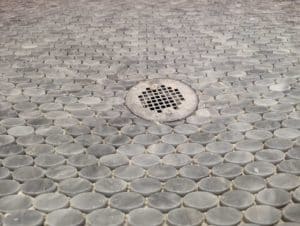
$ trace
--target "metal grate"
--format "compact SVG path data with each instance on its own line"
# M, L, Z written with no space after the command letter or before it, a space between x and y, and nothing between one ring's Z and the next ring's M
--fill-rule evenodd
M165 108L169 108L171 107L174 109L178 109L178 106L182 104L182 103L185 99L182 94L179 90L178 88L173 89L173 88L169 86L167 88L165 85L161 85L156 89L152 89L148 87L143 91L142 90L142 94L138 96L139 99L141 103L144 108L148 108L152 111L156 111L158 113L162 113L162 112Z

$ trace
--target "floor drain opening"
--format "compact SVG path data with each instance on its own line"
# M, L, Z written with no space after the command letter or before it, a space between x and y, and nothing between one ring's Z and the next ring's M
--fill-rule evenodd
M193 112L196 108L198 104L198 100L197 96L194 91L188 86L186 84L176 80L166 79L153 79L151 80L146 80L139 83L135 86L130 89L126 97L126 104L131 111L135 114L143 118L151 120L164 121L173 121L178 120L185 117Z

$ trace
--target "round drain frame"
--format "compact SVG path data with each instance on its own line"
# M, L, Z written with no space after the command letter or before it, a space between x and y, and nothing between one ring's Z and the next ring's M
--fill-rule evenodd
M195 92L191 87L184 83L180 81L171 79L152 79L146 80L140 82L136 85L130 88L126 96L126 105L132 113L138 116L147 120L151 120L161 122L167 122L179 120L185 118L191 114L195 111L198 105L198 97Z

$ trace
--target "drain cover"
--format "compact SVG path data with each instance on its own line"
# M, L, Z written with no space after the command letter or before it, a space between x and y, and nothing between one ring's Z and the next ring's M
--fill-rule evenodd
M129 91L126 97L126 104L129 109L138 116L148 120L161 121L159 122L169 121L173 121L181 119L186 117L192 113L197 107L198 103L198 98L194 90L187 85L179 81L170 79L153 79L149 80L143 81L132 87Z

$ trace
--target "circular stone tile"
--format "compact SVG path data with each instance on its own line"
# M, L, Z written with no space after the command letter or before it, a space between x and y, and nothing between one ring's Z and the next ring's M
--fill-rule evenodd
M163 224L164 218L160 211L150 208L141 208L131 211L128 215L128 224L131 226L141 226L139 225L148 226L159 226Z
M127 144L129 143L131 139L128 136L120 134L119 135L115 135L109 136L105 138L105 142L108 144L110 144L116 147L118 147L122 145Z
M171 210L168 214L167 219L168 223L173 226L181 226L185 225L196 226L200 225L204 219L204 215L200 212L194 209L190 208L179 208L177 209Z
M288 159L290 160L285 160L279 163L277 166L279 172L288 173L300 176L300 160L294 159Z
M261 190L266 187L266 183L264 179L262 177L253 175L242 175L233 180L233 186L237 189L238 189L251 192L251 193L255 193Z
M157 135L164 135L172 132L172 127L168 126L169 125L159 124L155 124L150 126L149 126L147 130L150 134Z
M43 194L39 195L33 199L33 205L35 209L48 213L58 209L64 208L68 206L69 202L68 198L66 196L59 193L45 193L47 194Z
M153 144L148 147L147 151L152 154L154 154L160 157L162 157L168 154L173 153L176 151L173 145L164 143L159 143L157 144Z
M147 169L151 167L159 164L160 162L160 158L157 156L153 154L139 154L141 155L134 156L131 161L133 165L136 165L141 167L145 169Z
M244 139L244 135L240 132L234 131L226 131L224 132L223 132L218 135L218 139L224 142L228 142L233 143L240 141L243 139Z
M260 151L255 154L255 159L259 161L263 161L268 162L275 164L281 162L283 160L284 160L285 155L284 154L282 151L274 149L265 149Z
M103 179L99 179L95 184L95 191L103 194L107 196L110 196L116 193L120 192L125 191L127 187L127 183L124 181L120 179L112 178L101 178Z
M165 213L180 206L181 202L181 198L177 194L168 192L157 192L159 193L152 194L148 199L148 206L159 210Z
M264 205L255 205L246 210L244 214L245 218L249 221L256 224L261 225L273 225L279 221L281 217L281 212L273 207Z
M163 157L162 162L163 164L168 165L174 166L175 168L179 168L184 166L190 163L191 160L189 156L184 154L167 154L167 155Z
M111 154L115 154L116 153L115 149L112 145L104 144L96 144L92 145L86 150L87 154L93 155L98 158L102 158L100 157Z
M200 190L216 194L221 194L226 191L230 189L230 181L227 180L227 179L220 177L208 177L200 180L200 181L198 184Z
M86 213L86 212L90 212L96 209L105 207L107 203L107 200L104 195L102 195L98 193L86 192L87 193L82 193L75 196L70 200L70 205L71 207L79 210Z
M18 192L20 188L20 184L17 182L13 180L0 180L0 197L1 197L14 194Z
M44 218L42 214L37 211L33 210L21 210L19 211L15 211L12 213L11 213L4 218L3 222L5 226L39 226L43 224Z
M212 174L216 176L223 177L228 179L232 179L240 175L241 175L243 168L238 165L239 164L227 163L220 163L212 168Z
M117 151L118 153L128 156L130 158L137 155L142 154L145 152L145 147L143 145L137 144L127 144L120 146Z
M145 196L147 196L156 192L159 192L162 188L160 181L152 178L139 178L141 179L137 179L131 182L130 186L130 190L134 192L139 193Z
M187 137L181 134L168 134L163 136L162 135L161 141L168 144L175 145L181 144L185 142L186 142L187 138Z
M42 136L38 135L30 134L32 135L28 135L20 137L17 138L16 143L23 146L29 146L33 145L40 144L44 141L44 138Z
M197 209L202 212L217 206L219 201L217 196L208 192L191 192L184 196L183 201L184 206L185 206Z
M110 200L110 204L112 208L118 209L122 211L127 213L134 209L142 207L144 205L144 201L145 201L143 196L137 193L133 192L122 192L113 195Z
M54 182L52 180L46 179L32 179L34 180L29 180L23 183L21 187L21 191L25 194L27 194L31 196L39 195L39 194L51 192L55 190L56 190L56 186Z
M40 167L45 168L54 167L62 165L65 163L65 158L63 156L56 154L40 154L42 155L38 155L35 159L35 164Z
M293 198L296 202L300 202L300 187L298 187L293 193Z
M188 135L192 134L198 131L198 127L194 125L190 124L181 124L179 125L178 125L174 127L174 131L177 133Z
M34 144L36 145L31 145L27 147L26 146L25 152L26 154L31 156L34 157L39 156L37 155L48 154L52 154L54 151L54 147L52 145L44 144Z
M96 165L97 163L97 158L95 156L87 154L76 154L78 155L73 155L68 158L67 163L72 166L77 168L81 168L89 166Z
M196 184L193 180L185 178L173 178L166 181L164 188L166 191L176 193L180 195L184 195L195 190L196 188Z
M53 226L62 226L60 225L69 226L79 226L84 225L85 220L81 213L77 210L69 209L60 209L52 212L46 216L46 222L45 220L46 225Z
M118 210L109 208L104 208L106 209L102 209L96 210L86 216L86 221L89 225L94 226L120 226L124 224L125 220L125 214L124 214Z
M257 140L263 141L269 139L273 136L273 134L267 130L257 129L255 130L251 130L247 132L246 133L245 135L248 139Z
M253 161L254 157L250 152L238 151L233 151L235 152L230 152L226 154L225 153L224 159L225 161L230 163L242 165L242 166L252 161Z
M9 178L10 176L10 172L7 168L3 167L0 167L0 180Z
M289 221L300 223L300 218L299 214L300 210L300 204L291 204L289 205L283 209L283 215L284 219L288 220Z
M296 146L288 150L288 152L286 154L288 158L295 159L299 160L300 158L300 138L299 141L299 145Z
M25 155L13 155L15 156L10 156L5 158L2 162L3 166L7 167L9 169L16 169L24 166L28 166L33 164L33 158L31 156Z
M183 143L185 144L181 144L177 146L177 151L182 154L187 154L185 155L193 156L199 153L204 151L205 150L203 146L201 144L193 143Z
M14 138L13 136L9 135L0 135L0 146L2 146L13 143L15 139Z
M195 163L208 167L212 167L219 164L223 162L223 160L221 156L217 154L206 152L202 152L196 155L195 155L193 159L194 159Z
M293 146L293 142L289 140L280 138L272 138L268 140L265 143L266 147L270 149L273 149L286 150L292 147Z
M1 198L0 201L0 211L3 212L10 212L20 210L24 210L28 209L32 206L31 199L27 196L26 196L18 194L16 195L9 195Z
M300 131L298 129L290 128L282 128L278 129L274 131L274 135L279 138L286 139L294 139L299 137L300 135Z
M151 134L142 134L135 136L133 140L133 144L134 143L145 145L150 145L158 142L160 138L159 137L159 136Z
M261 161L257 161L250 163L245 166L244 170L246 174L257 175L255 176L267 177L275 173L276 171L276 167L272 164L267 162Z
M57 153L67 157L74 155L81 154L85 151L85 148L81 145L77 143L66 143L68 144L63 144L57 147L56 150Z
M179 174L182 178L183 177L198 181L199 180L202 178L207 177L209 174L209 169L207 167L199 165L187 165L183 167L179 170Z
M92 188L92 184L87 180L80 178L68 178L70 179L66 179L59 183L58 188L60 192L68 196L72 197L80 193L87 192L91 190Z
M284 206L289 203L290 199L290 195L287 191L280 189L275 189L269 188L271 189L265 189L261 191L256 195L256 199L258 203L262 204L276 207L280 207Z
M155 179L157 179L161 181L165 181L172 178L176 176L177 174L176 168L172 166L160 165L156 165L148 169L148 173L149 177L151 177Z
M256 152L262 149L263 149L263 143L259 141L255 140L243 140L237 143L236 144L235 148L237 148L235 149L239 151L243 151L252 152L250 153Z
M31 180L40 178L44 176L44 173L42 169L38 167L29 166L25 166L17 169L12 173L12 176L15 180L20 181L22 182Z
M120 154L108 154L110 155L106 155L100 158L99 163L101 165L103 165L109 167L110 169L114 169L121 166L130 164L129 163L129 158L128 160L127 156Z
M190 135L190 141L196 143L202 144L206 144L214 141L215 140L215 136L214 134L199 132L195 133Z
M220 201L222 205L238 209L238 210L242 210L246 209L251 206L254 202L254 195L246 191L238 190L233 190L225 193L221 196Z
M114 174L116 178L118 178L122 179L126 181L132 181L132 180L140 178L144 176L145 172L141 167L133 165L129 165L125 166L121 166L115 169L115 170Z
M122 126L121 132L126 135L132 137L136 136L137 135L145 133L145 127L140 125L127 125L123 127Z
M218 141L220 142L214 142L210 143L207 145L206 146L206 150L213 153L220 154L224 154L233 150L233 145L228 142Z
M93 166L88 166L81 169L79 173L79 176L93 182L97 181L98 179L105 178L111 176L111 171L108 167L104 166L92 165Z
M217 207L210 210L206 213L206 219L209 224L218 225L224 225L229 226L238 224L241 221L242 217L242 213L237 210L233 208L229 207Z
M17 126L13 127L7 130L8 134L13 136L15 137L19 137L29 135L33 133L34 132L34 128L30 126Z
M300 184L300 180L298 176L285 173L279 173L268 178L267 180L269 185L273 188L277 188L281 189L288 190L288 191L298 187Z
M21 154L23 153L23 149L22 146L14 144L9 144L1 146L0 147L0 157L5 157L14 155Z
M61 166L54 167L47 169L46 174L47 177L55 181L59 181L64 180L69 178L74 177L77 175L77 171L75 167L70 166L66 165L59 165Z

